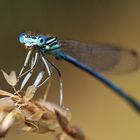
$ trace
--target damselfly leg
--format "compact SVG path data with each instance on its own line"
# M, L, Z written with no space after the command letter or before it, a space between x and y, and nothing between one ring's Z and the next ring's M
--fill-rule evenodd
M35 79L33 86L34 84L36 88L37 87L40 85L38 84L43 85L41 84L40 83L43 78L44 75L46 71L45 67L42 71L41 70L36 79L36 81ZM46 100L51 86L51 80L52 82L51 78L52 79L51 77L49 81L48 79L47 86L45 93L43 97L43 100Z
M48 73L48 77L40 84L39 83L38 88L43 85L47 82L48 82L48 79L49 81L52 77L52 73L48 64L44 57L40 54L41 58L42 61L45 66L45 70L46 69Z
M51 67L52 65L52 69L53 67L56 71L59 77L60 89L60 105L64 104L63 103L63 86L62 82L61 73L58 68L54 65L47 59L41 54L41 57L42 61L44 64L47 70L49 70L49 65L48 67L47 61L50 65ZM47 79L43 81L39 86L40 87L41 86L49 80L50 79ZM53 75L49 75L51 76ZM48 72L49 74L49 71ZM49 78L49 77L48 76L48 78ZM50 77L50 78L51 78L52 77Z
M20 77L22 74L28 63L32 52L32 50L29 50L26 57L23 65L21 69L18 77Z
M24 76L24 75L26 75L21 85L20 90L22 90L25 85L27 83L31 76L32 76L33 71L37 63L37 60L38 60L38 52L36 52L34 57L32 57L31 66L30 69L25 72L18 77L18 79ZM30 61L28 60L28 61ZM25 60L26 61L26 60ZM27 66L27 65L26 66ZM27 74L27 75L26 75Z
M64 104L63 103L63 85L61 73L59 69L50 61L45 57L45 58L47 61L52 67L53 69L54 67L54 69L57 73L59 77L60 91L60 105Z
M40 71L35 80L33 86L34 84L37 88L40 84L41 80L42 80L44 75L46 71L44 68L42 71Z
M29 80L32 75L34 69L37 64L38 56L39 53L39 57L42 61L45 67L45 69L44 69L40 72L38 76L39 76L37 80L35 80L34 84L35 84L37 88L39 88L45 84L46 83L48 83L47 88L46 94L44 95L44 99L48 98L47 97L47 93L48 94L51 82L52 74L50 67L50 66L55 69L59 77L60 89L60 105L62 105L63 99L63 93L62 84L63 86L62 81L61 74L57 67L54 65L48 60L40 53L36 52L35 55L36 56L33 56L31 61L31 65L30 69L26 71L23 74L23 72L28 64L31 54L31 52L28 52L28 53L25 60L24 64L20 72L19 77L20 78L24 76L25 75L26 75L21 84L20 89L21 90L23 89L26 84ZM46 70L48 74L48 76L45 80L41 82L41 81L43 78L44 77L40 78L39 77L43 74L41 73L45 73ZM49 66L48 64L49 62Z
M23 66L21 70L22 70L22 73L20 72L20 75L18 76L18 79L19 79L28 73L31 72L35 67L37 63L37 60L38 60L38 55L39 53L36 50L35 57L34 57L34 61L32 65L31 68L23 73L23 71L27 65L28 63L26 64L26 66ZM26 62L26 59L25 59ZM29 60L28 60L29 61ZM23 70L22 70L23 69Z
M34 69L33 68L34 64L36 63L35 60L35 56L33 56L31 60L31 65L29 71L30 69L32 70L28 72L23 80L21 85L20 90L22 90L30 78L32 74ZM25 73L26 73L26 72L25 71Z

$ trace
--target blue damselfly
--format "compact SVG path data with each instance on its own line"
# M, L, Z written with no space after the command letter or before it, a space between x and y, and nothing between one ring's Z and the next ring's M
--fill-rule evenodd
M110 88L116 93L124 99L133 107L139 112L140 112L140 104L132 97L125 92L118 86L101 74L100 72L106 71L122 73L129 72L136 70L139 66L139 56L137 52L133 50L129 49L122 48L118 46L107 44L98 44L100 43L94 44L82 43L77 41L67 40L63 40L59 39L54 36L34 35L33 35L29 33L24 33L19 36L19 39L20 43L24 44L25 48L29 50L25 60L24 65L21 70L19 74L19 78L27 73L26 77L23 82L21 88L22 89L27 82L29 78L30 78L35 67L37 63L38 57L43 62L47 71L49 76L39 85L38 84L38 88L50 79L52 75L51 73L50 66L54 68L57 71L60 78L60 104L62 104L62 85L61 74L57 67L48 60L47 55L52 55L57 59L62 60L60 59L67 61L88 73L99 80ZM32 52L34 55L30 69L23 73L24 70L27 65L31 55Z

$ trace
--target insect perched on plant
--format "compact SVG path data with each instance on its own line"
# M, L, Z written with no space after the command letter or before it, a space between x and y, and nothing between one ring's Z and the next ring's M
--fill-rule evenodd
M9 75L2 71L6 80L10 86L12 86L14 90L14 94L3 90L0 90L0 95L2 96L0 99L0 137L5 137L11 127L15 124L22 124L21 128L20 126L20 131L25 132L39 133L42 134L50 132L55 136L55 140L63 140L68 136L76 140L83 140L87 139L87 137L81 129L81 128L71 123L71 113L69 109L63 106L60 106L54 103L46 101L45 98L44 98L37 100L33 100L33 98L37 89L37 85L39 84L41 79L42 79L44 74L43 71L39 73L33 85L27 87L26 91L17 90L15 87L18 83L18 79L17 79L15 71L12 71ZM56 129L58 128L62 128L60 130Z
M28 54L27 55L23 66L20 72L19 77L26 75L26 76L22 85L21 87L22 89L31 76L33 71L36 66L38 58L43 62L47 71L49 76L37 87L39 87L49 80L50 79L52 75L51 73L50 66L56 70L60 78L60 105L62 105L62 99L63 95L62 90L62 85L61 74L59 70L47 59L47 55L52 55L57 59L62 59L67 61L83 70L99 80L110 88L114 91L125 100L133 107L139 112L140 112L140 103L139 103L132 97L125 92L111 81L98 72L98 71L125 72L130 72L136 70L139 66L139 55L135 51L114 46L115 45L103 44L88 44L70 40L60 40L55 37L55 36L33 35L28 33L24 33L19 36L19 39L20 43L24 44L25 48L29 50ZM34 55L30 69L23 73L23 72L29 61L31 54L32 52Z

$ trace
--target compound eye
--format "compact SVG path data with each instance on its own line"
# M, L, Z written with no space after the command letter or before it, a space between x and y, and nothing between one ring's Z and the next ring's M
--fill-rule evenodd
M46 45L47 38L44 36L38 36L37 39L37 44L38 46L42 46Z
M27 35L26 33L22 33L19 37L19 39L20 43L24 44L25 43L24 39L28 36Z

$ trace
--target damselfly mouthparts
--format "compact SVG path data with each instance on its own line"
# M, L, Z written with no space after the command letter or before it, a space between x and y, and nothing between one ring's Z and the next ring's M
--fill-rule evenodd
M52 55L56 58L61 60L62 59L67 61L83 70L99 80L110 88L116 93L124 99L133 107L139 112L140 112L140 103L138 102L132 97L125 92L111 81L98 72L98 71L125 72L130 72L136 70L139 66L139 57L138 53L132 50L126 49L112 45L106 44L88 44L70 40L60 40L53 36L36 35L36 36L31 34L25 33L24 33L19 36L19 39L20 43L24 44L26 49L30 50L29 51L27 55L25 60L24 65L21 70L19 76L20 77L26 74L27 74L22 84L21 89L22 89L27 82L29 78L30 78L35 67L36 67L37 61L40 58L43 63L44 63L45 67L48 72L49 77L42 82L38 87L42 85L50 79L52 75L51 73L50 66L54 68L57 71L60 78L60 104L62 104L62 85L61 74L59 70L47 59L47 55ZM34 52L34 58L33 56L32 61L31 68L30 69L23 73L23 72L29 61L32 52L33 54Z

